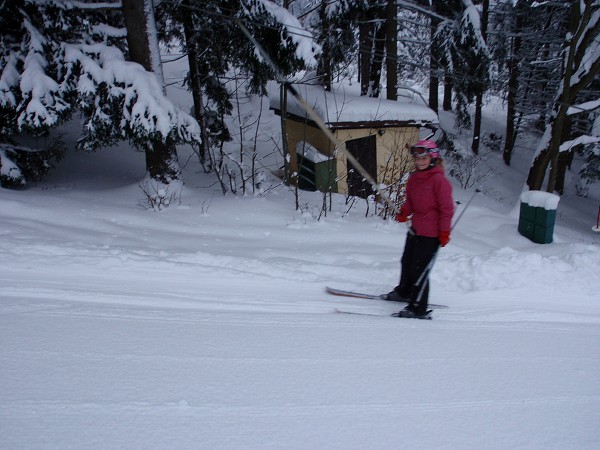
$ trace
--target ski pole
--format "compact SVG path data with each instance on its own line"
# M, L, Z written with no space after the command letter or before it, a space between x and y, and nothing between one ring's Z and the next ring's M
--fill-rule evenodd
M478 189L475 189L475 190L466 205L463 209L460 214L457 218L454 223L451 227L451 232L460 220L471 203L477 193L482 192Z
M437 255L439 251L439 246L435 251L429 263L424 270L415 284L416 286L423 282L421 288L417 297L417 303L419 302L423 294L425 287L428 282L428 276L435 262ZM473 193L469 200L451 227L451 231L454 229L477 194L481 191L477 188ZM599 218L600 216L600 209L599 211ZM423 281L424 277L426 279Z
M480 192L480 190L476 189L463 209L460 214L452 225L450 230L453 231L456 226L473 200L476 194ZM439 250L439 246L435 252L427 267L426 267L416 283L416 285L420 284L423 279L423 277L427 275L434 263L437 256ZM421 292L419 296L420 299Z

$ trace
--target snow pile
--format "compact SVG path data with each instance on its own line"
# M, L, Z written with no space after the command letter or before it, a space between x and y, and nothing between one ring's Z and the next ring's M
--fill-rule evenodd
M313 146L309 142L302 141L297 144L296 149L297 154L301 155L307 158L311 161L316 163L323 162L329 160L328 156L321 153Z
M543 208L547 210L557 210L560 197L558 195L541 191L526 191L521 194L521 202L526 204L532 207L538 207Z

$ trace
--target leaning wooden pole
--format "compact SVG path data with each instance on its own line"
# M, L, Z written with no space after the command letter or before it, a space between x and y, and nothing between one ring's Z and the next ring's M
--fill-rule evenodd
M381 190L378 184L351 153L347 149L345 144L336 137L326 125L319 115L302 97L290 82L286 79L267 53L238 18L236 21L242 31L261 54L267 63L272 69L277 77L277 81L281 83L305 111L318 127L333 144L338 149L343 152L347 159L371 185L373 189L387 205L391 209L397 214L399 211L397 206L391 199L385 191Z

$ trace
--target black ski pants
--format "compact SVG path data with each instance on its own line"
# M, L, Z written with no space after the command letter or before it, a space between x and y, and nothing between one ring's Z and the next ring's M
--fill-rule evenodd
M413 310L419 314L424 314L427 310L428 306L429 288L429 274L421 278L422 273L427 267L438 250L440 244L438 238L420 236L416 235L411 228L407 235L404 251L401 260L401 272L400 283L395 290L403 297L407 298L412 306Z

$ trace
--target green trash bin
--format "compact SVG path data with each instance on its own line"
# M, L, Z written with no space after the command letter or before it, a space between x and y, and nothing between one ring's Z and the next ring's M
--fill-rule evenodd
M315 164L315 171L316 189L322 192L337 192L338 187L337 183L336 158L332 158Z
M312 191L318 190L322 192L337 192L336 159L323 154L307 142L302 141L297 146L297 154L299 170L298 187L303 190Z
M525 237L536 243L545 244L552 242L556 215L556 211L560 197L557 195L540 191L526 191L521 196L521 202L518 229L519 233Z

